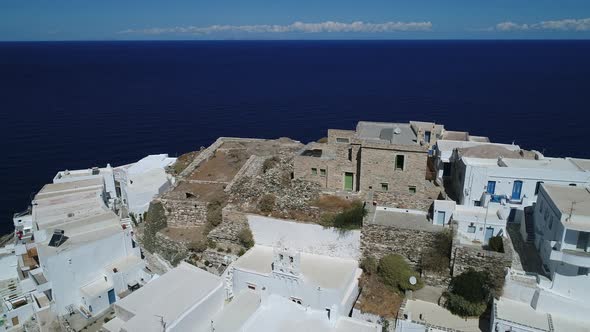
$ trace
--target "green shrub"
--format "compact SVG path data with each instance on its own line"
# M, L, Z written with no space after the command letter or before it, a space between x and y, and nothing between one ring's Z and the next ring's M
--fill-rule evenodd
M334 227L345 229L357 229L361 227L363 219L366 216L367 212L362 202L356 201L352 203L351 207L336 215L334 217L333 223Z
M479 316L484 313L487 307L487 302L483 301L477 302L472 302L467 300L463 297L459 295L454 294L447 292L445 294L447 298L446 306L453 314L464 317L470 317Z
M252 233L249 227L245 227L237 235L239 242L247 248L251 248L254 244L253 234Z
M402 256L390 254L380 259L378 267L378 273L384 283L390 287L395 289L399 289L403 291L408 290L417 290L423 287L422 281L419 277L418 273L411 269L409 265ZM415 285L410 284L409 280L412 276L416 278L417 282Z
M499 236L494 236L489 239L488 246L490 250L502 253L504 253L504 250L503 239L501 235L497 235Z
M461 296L471 302L477 302L486 301L489 299L490 293L491 280L487 272L477 271L471 269L455 277L452 280L449 287L451 293Z
M240 256L244 255L246 251L245 252L244 248L240 248L240 249L237 254L239 256Z
M222 211L224 202L220 200L213 200L213 201L207 204L207 222L211 227L212 228L219 225L222 221Z
M208 247L212 249L216 249L217 248L217 244L214 240L210 239L208 239L207 244Z
M487 305L490 301L493 290L494 282L487 271L476 271L471 269L453 278L449 287L449 292L445 293L448 299L446 305L449 310L454 314L462 316L479 316L486 310Z
M258 207L261 212L265 213L269 213L273 211L275 206L276 197L274 195L270 194L265 194L261 199L258 204Z
M361 261L360 266L363 270L367 274L371 275L376 273L378 269L378 263L376 259L372 256L367 256L369 257L366 257Z
M201 252L205 251L207 247L207 243L204 241L193 241L195 242L191 242L188 247L189 249L195 252Z

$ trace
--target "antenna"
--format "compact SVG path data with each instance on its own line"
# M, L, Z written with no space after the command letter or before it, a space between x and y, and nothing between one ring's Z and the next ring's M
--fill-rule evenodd
M576 201L572 201L570 209L568 218L565 220L570 221L573 214L575 204L577 203Z

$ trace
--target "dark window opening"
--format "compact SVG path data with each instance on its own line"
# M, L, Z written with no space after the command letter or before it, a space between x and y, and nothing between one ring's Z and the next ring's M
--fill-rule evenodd
M395 170L404 170L405 156L403 155L396 155L395 160Z

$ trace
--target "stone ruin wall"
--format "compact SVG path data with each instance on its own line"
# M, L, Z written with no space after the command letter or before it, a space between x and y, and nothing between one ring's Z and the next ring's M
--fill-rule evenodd
M501 253L483 249L484 248L469 246L464 246L458 243L454 238L452 249L452 256L451 263L453 276L458 275L470 269L474 269L478 271L487 271L495 275L503 275L506 268L511 267L513 252L512 247L510 243L510 239L503 238L505 252Z
M413 268L419 270L421 262L422 254L427 252L434 246L437 232L424 230L408 229L399 227L370 224L365 224L362 229L361 236L361 249L364 257L372 256L378 260L384 256L390 254L398 254L405 258ZM426 284L431 286L447 288L450 282L450 273L442 274L427 271L423 271L422 276L423 280Z
M239 244L238 233L243 229L248 226L246 214L238 211L234 210L232 206L226 206L222 211L222 222L207 235L207 238L223 246L230 246Z
M160 199L164 206L165 212L167 219L168 227L180 227L187 228L201 226L205 224L207 215L207 202L188 199L184 200Z

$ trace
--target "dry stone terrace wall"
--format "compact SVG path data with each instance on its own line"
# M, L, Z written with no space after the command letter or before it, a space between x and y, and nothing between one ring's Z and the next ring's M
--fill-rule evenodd
M453 241L452 254L452 259L451 263L453 276L458 275L470 269L474 269L480 271L487 271L494 275L499 276L503 275L506 268L511 266L513 251L509 239L503 238L505 252L502 253L486 250L480 247L469 246L465 246L455 243L459 241Z
M376 188L373 195L373 201L377 202L377 206L383 206L424 211L428 212L432 205L434 200L439 199L441 191L441 188L426 180L422 180L417 186L416 193L409 193L407 187L402 191L393 192L389 191L388 192L380 191Z
M222 222L207 235L207 238L216 242L224 246L231 246L239 243L238 234L241 230L248 226L247 217L245 213L235 210L235 207L231 206L226 206L222 211Z
M187 199L185 200L160 199L164 206L166 216L169 227L194 227L202 225L206 222L207 210L207 202Z
M365 224L362 229L361 234L361 248L364 256L372 256L379 259L388 254L398 254L406 258L412 265L417 266L420 264L422 254L427 252L434 244L435 238L437 232L422 230L410 229L372 224Z

